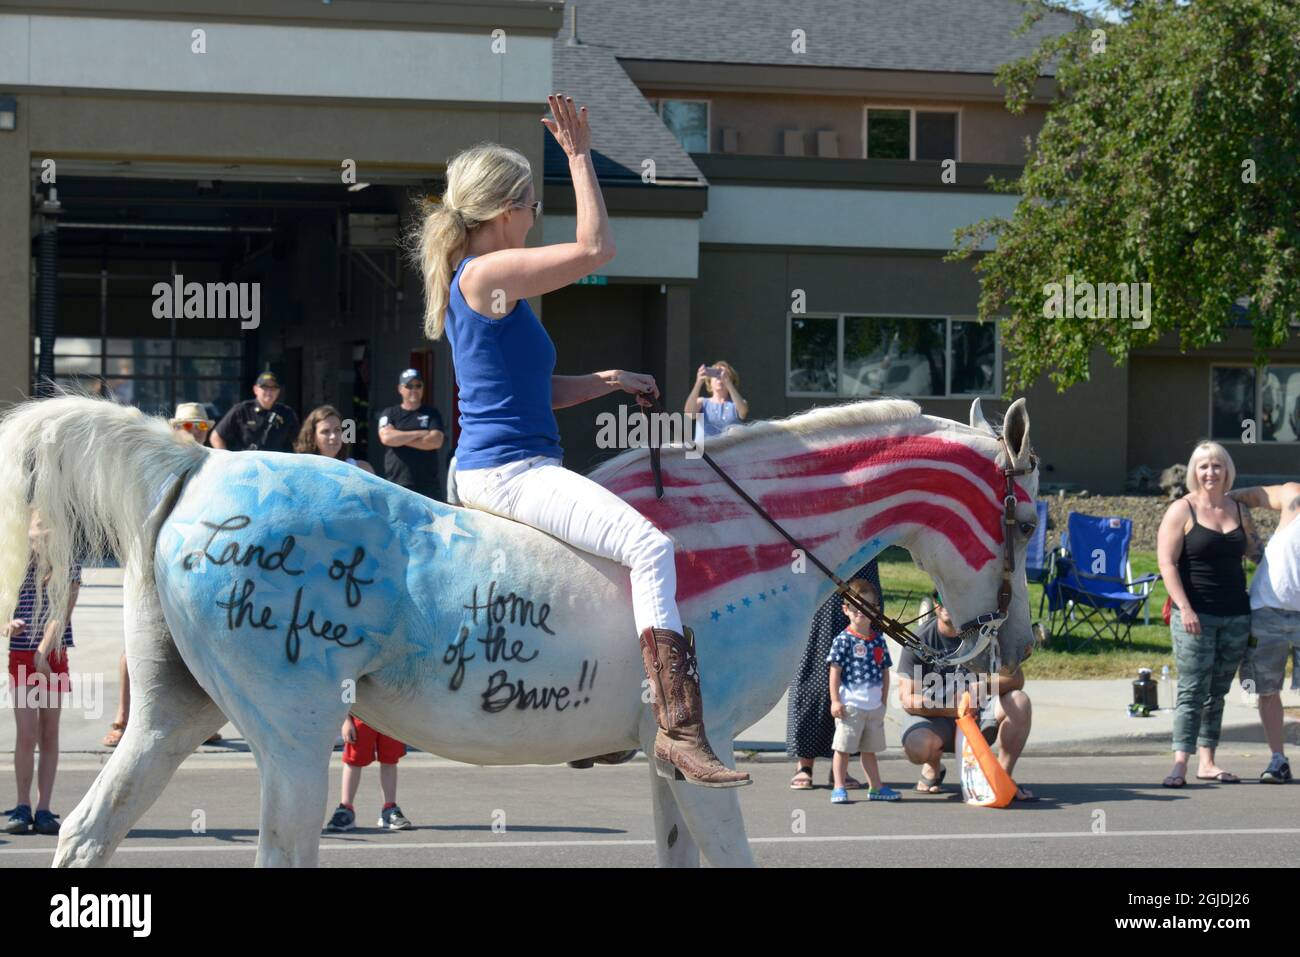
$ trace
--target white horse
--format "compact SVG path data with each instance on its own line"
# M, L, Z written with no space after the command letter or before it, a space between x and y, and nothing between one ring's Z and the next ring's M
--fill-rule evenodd
M534 529L487 513L439 504L324 457L209 450L174 436L163 421L99 399L64 397L19 405L0 423L0 604L12 604L25 567L27 509L40 508L51 531L45 555L53 568L67 566L77 537L115 550L124 560L126 648L132 691L128 731L92 787L61 827L56 865L102 866L190 752L229 717L246 735L262 782L258 865L315 866L328 796L328 770L338 727L349 710L385 733L432 753L480 765L557 763L651 744L655 729L634 626L628 572ZM807 548L845 578L889 544L904 546L935 580L959 623L994 611L1003 577L1003 468L1030 466L1029 422L1022 399L1008 409L1000 440L973 406L971 426L922 415L911 401L871 401L832 407L732 430L708 445L714 460ZM835 587L717 478L707 464L676 449L663 450L664 498L656 500L646 450L639 448L604 463L591 476L629 501L676 541L679 608L696 635L708 737L731 766L734 736L771 709L780 698L806 642L811 615ZM737 790L704 788L660 777L648 770L660 865L752 864ZM1032 646L1022 555L1033 526L1037 475L1030 471L1016 483L1013 595L999 638L1001 663L1019 663ZM50 601L61 608L66 592L55 574Z

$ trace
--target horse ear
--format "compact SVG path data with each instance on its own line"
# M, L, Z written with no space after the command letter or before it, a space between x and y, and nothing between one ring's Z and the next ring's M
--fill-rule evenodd
M970 427L976 429L984 431L993 436L994 431L991 425L985 417L982 410L981 401L979 398L975 398L970 406L969 421Z
M1022 397L1013 402L1006 412L1003 425L1003 433L1012 456L1014 468L1028 467L1031 454L1029 417L1027 411L1026 400Z

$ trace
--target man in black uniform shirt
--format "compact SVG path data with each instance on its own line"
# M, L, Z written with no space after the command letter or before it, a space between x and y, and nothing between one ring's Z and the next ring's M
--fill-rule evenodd
M211 446L218 449L290 452L299 429L298 417L292 409L276 401L280 394L280 386L275 375L268 371L259 375L253 388L254 399L246 400L233 406L217 425L210 437Z
M436 500L442 500L436 450L444 443L443 421L436 409L423 404L424 384L417 369L407 369L400 375L398 388L402 404L383 409L378 420L380 441L385 447L385 476L387 480Z

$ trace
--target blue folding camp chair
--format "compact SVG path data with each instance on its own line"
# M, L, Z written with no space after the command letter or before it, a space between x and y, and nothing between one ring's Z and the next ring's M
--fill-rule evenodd
M1118 643L1131 641L1130 629L1140 613L1145 613L1149 624L1148 600L1158 575L1150 574L1133 580L1128 554L1132 531L1132 520L1119 517L1098 517L1070 512L1062 539L1062 551L1056 558L1052 578L1045 587L1049 610L1049 634L1065 636L1067 649L1076 627L1086 628L1085 642L1095 637L1109 636Z
M1035 505L1037 516L1035 532L1027 547L1025 565L1027 583L1046 586L1051 577L1055 553L1047 548L1048 525L1048 506L1047 502L1037 501ZM1041 618L1046 595L1045 590L1040 600L1039 617Z

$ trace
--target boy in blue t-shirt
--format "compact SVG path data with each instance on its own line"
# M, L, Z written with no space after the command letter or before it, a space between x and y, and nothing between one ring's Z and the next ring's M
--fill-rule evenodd
M837 804L848 803L845 779L850 754L860 751L862 767L869 784L868 799L875 801L895 801L901 798L900 794L882 785L876 753L885 749L884 719L892 661L883 635L871 630L870 619L845 600L843 610L850 622L849 627L834 638L828 660L831 709L836 725L832 747L834 787L831 800ZM880 595L868 581L857 579L849 582L849 589L874 608L880 608Z

